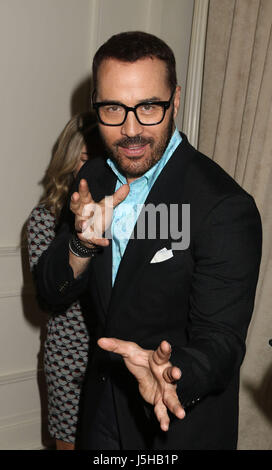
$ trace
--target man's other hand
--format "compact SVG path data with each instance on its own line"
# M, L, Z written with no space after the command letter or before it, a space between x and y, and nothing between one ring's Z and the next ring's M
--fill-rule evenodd
M154 406L154 411L163 431L168 431L170 422L168 410L181 420L185 417L185 412L178 398L176 391L176 381L180 379L181 375L180 369L172 365L169 361L171 354L171 345L166 341L162 341L156 350L145 350L135 343L114 338L100 338L97 343L102 349L113 352L122 356L129 371L134 375L138 382L140 393L146 402Z

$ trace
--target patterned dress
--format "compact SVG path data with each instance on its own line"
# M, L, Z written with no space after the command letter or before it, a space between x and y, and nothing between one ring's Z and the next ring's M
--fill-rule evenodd
M79 302L77 301L71 305L65 313L55 314L49 318L47 329L47 336L45 344L44 364L48 393L49 432L53 438L74 443L76 431L80 393L88 358L89 338ZM37 263L39 258L55 237L55 217L41 204L34 208L29 217L27 225L29 259L31 271Z

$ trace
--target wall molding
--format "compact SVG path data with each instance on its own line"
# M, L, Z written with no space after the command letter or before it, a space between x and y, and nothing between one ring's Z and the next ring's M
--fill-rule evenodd
M28 285L25 285L20 288L14 289L13 288L5 290L0 291L0 299L11 298L25 297L28 296L32 297L36 297L36 291L32 284Z
M98 41L98 22L100 18L100 0L92 0L91 4L90 17L90 27L89 46L91 63L90 64L90 69L92 65L92 58L95 52L96 52Z
M0 441L2 450L39 450L44 449L41 440L41 429L42 421L40 408L35 410L31 410L27 412L2 418L0 418Z
M13 298L20 297L22 294L22 290L18 289L17 290L13 289L15 290L0 291L0 299L9 298Z
M0 246L0 257L4 257L19 256L21 255L21 248L26 248L19 245L17 246Z
M9 416L0 418L0 431L4 428L10 428L18 425L19 424L36 422L41 420L41 412L40 408L35 410L31 410L24 413Z
M28 253L28 247L26 243L22 244L16 245L4 245L0 246L0 258L3 257L8 257L21 256L22 251L27 251Z
M195 0L193 18L191 41L189 59L188 70L185 99L184 111L183 128L189 139L190 143L196 147L198 146L199 126L201 100L203 76L203 70L205 50L206 34L209 4L209 0Z
M38 376L44 370L40 369L31 369L29 370L10 373L0 375L0 386L3 386L16 383L20 383L26 381L32 380L36 380ZM0 424L1 422L1 417L0 419Z
M0 246L0 259L2 259L1 270L1 275L2 283L1 281L0 299L9 298L13 298L25 296L29 295L31 296L35 295L35 289L32 284L28 279L27 284L22 284L23 280L21 274L22 268L22 264L24 261L25 256L28 256L28 249L26 244L21 245L4 245ZM12 277L11 272L15 272ZM6 274L7 271L8 277Z

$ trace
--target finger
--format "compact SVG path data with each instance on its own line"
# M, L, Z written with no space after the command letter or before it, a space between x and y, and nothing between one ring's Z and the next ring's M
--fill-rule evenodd
M155 405L154 410L154 411L158 421L159 421L161 429L166 432L169 428L170 420L168 414L167 409L163 402L161 400Z
M92 203L94 202L90 191L88 185L87 181L85 179L81 179L79 185L78 192L82 203L86 204L88 203Z
M181 371L178 367L174 366L169 366L171 367L167 367L163 372L163 377L167 383L173 383L180 379L182 374L181 375Z
M152 357L154 361L157 365L161 365L166 363L169 361L171 354L171 348L170 344L166 341L162 341L158 347L154 352L152 356Z
M125 358L138 351L142 351L142 348L141 348L135 343L118 339L114 338L100 338L97 342L100 347L105 350L113 352L121 355Z
M115 207L126 198L129 193L130 189L128 184L123 184L112 196L112 201L113 207Z
M84 217L78 216L76 216L75 221L75 228L76 232L80 233L84 231L84 225L88 219Z
M78 192L74 192L71 197L70 204L70 210L76 214L77 214L84 217L89 217L93 214L95 205L93 202L83 202L82 198ZM83 207L80 206L83 205ZM80 208L80 213L79 211Z
M70 209L74 212L79 208L80 204L80 197L78 192L74 192L71 197L70 205Z
M164 392L163 397L163 402L169 411L179 419L183 419L185 416L185 412L178 398L175 390L170 390L172 391Z

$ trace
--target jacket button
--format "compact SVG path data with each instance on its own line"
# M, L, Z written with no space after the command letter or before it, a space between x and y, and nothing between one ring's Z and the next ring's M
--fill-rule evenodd
M105 377L107 376L101 376L101 381L105 382L107 378Z
M194 405L200 401L200 398L196 398L191 401L191 405Z
M67 289L69 285L69 281L66 281L64 282L60 285L59 285L58 289L61 294L65 292Z

